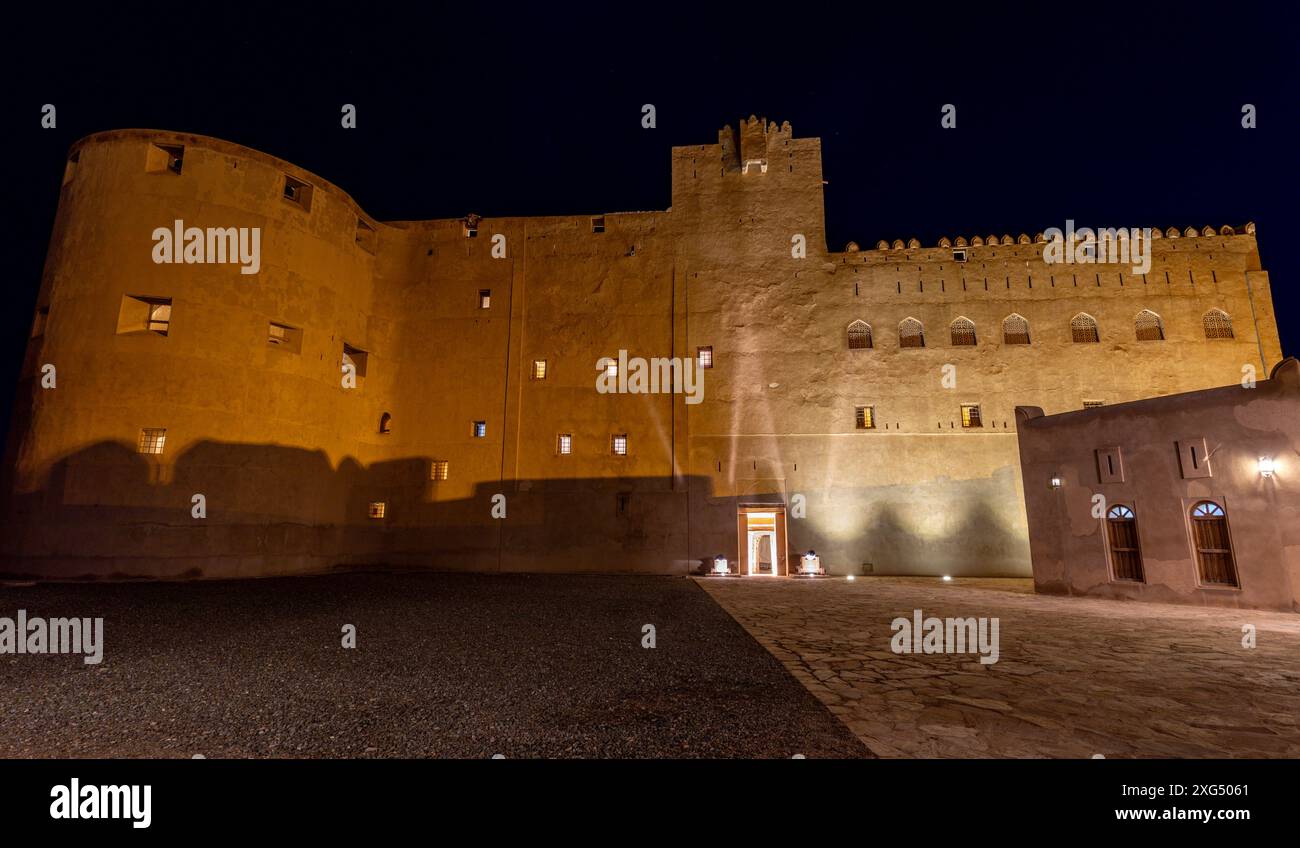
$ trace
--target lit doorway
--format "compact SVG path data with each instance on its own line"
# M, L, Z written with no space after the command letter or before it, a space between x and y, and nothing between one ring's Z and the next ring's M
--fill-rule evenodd
M741 557L740 573L749 576L778 576L787 573L784 551L785 539L785 520L784 507L760 506L741 507L738 517L738 539Z

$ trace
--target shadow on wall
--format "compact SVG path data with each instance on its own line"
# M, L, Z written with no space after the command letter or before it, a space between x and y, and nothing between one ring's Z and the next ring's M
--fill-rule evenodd
M711 478L632 477L531 479L472 483L432 479L432 457L412 457L364 466L350 457L334 467L325 452L275 445L203 441L163 462L120 442L99 442L58 460L30 492L10 491L0 541L0 575L47 579L138 578L226 578L294 574L367 566L476 571L532 571L682 574L707 568L716 553L737 558L736 516L739 505L760 502L784 505L783 493L713 497ZM832 573L858 573L862 562L873 562L876 573L994 573L1024 541L987 504L946 483L922 511L939 519L918 530L917 508L900 517L889 493L868 487L811 494L811 501L825 497L847 521L832 531L815 520L788 519L790 554L816 547ZM375 504L383 504L382 517L370 518Z

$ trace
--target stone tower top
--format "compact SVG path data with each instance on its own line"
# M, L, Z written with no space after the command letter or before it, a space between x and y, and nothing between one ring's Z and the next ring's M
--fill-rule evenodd
M792 130L788 120L780 125L752 115L740 121L738 130L733 130L730 125L725 125L719 133L719 141L723 151L724 166L729 170L737 169L744 173L756 172L766 173L768 166L769 150L772 145L791 138Z

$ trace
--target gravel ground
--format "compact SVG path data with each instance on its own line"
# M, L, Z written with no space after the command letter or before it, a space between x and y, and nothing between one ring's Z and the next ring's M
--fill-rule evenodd
M691 580L667 577L367 573L248 581L175 583L0 585L0 615L104 617L104 660L89 666L76 655L0 655L0 756L9 757L504 757L863 757L870 752L764 649ZM357 648L340 647L345 623L357 627ZM655 625L656 648L642 648L642 625Z

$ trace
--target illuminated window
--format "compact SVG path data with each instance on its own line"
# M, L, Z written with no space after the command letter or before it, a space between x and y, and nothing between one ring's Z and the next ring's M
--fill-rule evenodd
M923 324L918 320L910 317L899 323L899 343L901 348L925 348Z
M145 454L161 455L164 451L166 428L145 428L140 431L138 446L138 453Z
M448 479L449 471L449 461L445 460L433 460L431 464L430 479L437 481L444 481Z
M874 406L858 406L856 409L856 429L875 429Z
M369 502L368 513L370 519L382 519L385 517L386 509L386 502Z
M591 218L592 233L605 233L605 216L595 216Z
M1227 518L1222 506L1212 501L1201 501L1194 505L1190 511L1193 538L1197 556L1200 580L1204 585L1238 586L1234 560L1231 548Z
M1085 400L1083 402L1083 408L1087 409L1100 407L1104 405L1104 401L1100 400Z
M711 346L697 348L697 354L699 367L711 369L713 366L713 354Z
M950 325L951 344L955 346L976 346L976 328L973 322L963 317L958 317Z
M1121 504L1111 506L1107 513L1107 533L1114 579L1142 582L1144 578L1137 529L1135 514L1131 507Z
M557 443L556 450L558 455L567 455L571 454L572 442L572 435L567 433L563 433L557 435Z
M1203 315L1203 326L1206 339L1234 339L1234 333L1231 320L1227 313L1218 309L1212 309Z
M1072 318L1071 325L1072 342L1077 343L1099 343L1099 333L1097 321L1091 316L1085 313L1081 313Z
M532 368L532 380L542 380L546 379L547 373L547 360L534 360Z
M848 350L872 349L873 345L871 326L862 320L855 320L847 328Z
M152 332L162 336L168 336L172 309L172 299L166 298L124 296L120 305L117 333L122 334Z
M616 378L618 375L618 362L616 359L606 358L605 374L609 378Z
M284 199L300 207L305 211L310 211L312 195L312 186L285 174L284 179L282 195Z
M1144 309L1135 317L1135 333L1137 341L1157 341L1164 340L1164 330L1162 321L1156 313Z
M491 294L490 290L479 290L478 296L479 300L479 309L486 309L490 308L490 304Z
M1026 345L1030 344L1029 323L1023 316L1014 313L1004 318L1003 325L1004 344L1021 344Z
M472 433L475 438L484 438L486 435L486 421L474 421L473 424Z
M299 353L301 349L302 329L274 322L270 322L268 326L268 344L290 353Z
M978 428L982 427L982 423L980 406L976 404L961 404L961 419L963 428Z
M627 455L628 449L628 438L626 434L615 434L611 436L611 451L613 455L619 456L623 456Z

